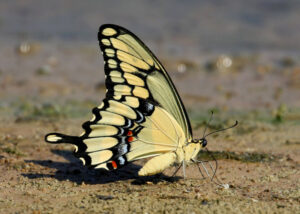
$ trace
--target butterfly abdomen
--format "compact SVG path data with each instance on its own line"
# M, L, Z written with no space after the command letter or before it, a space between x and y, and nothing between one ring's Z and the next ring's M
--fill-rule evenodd
M173 152L169 152L171 153L168 153L155 157L148 161L138 173L139 176L147 176L156 174L161 172L170 166L176 161L177 157L175 153Z

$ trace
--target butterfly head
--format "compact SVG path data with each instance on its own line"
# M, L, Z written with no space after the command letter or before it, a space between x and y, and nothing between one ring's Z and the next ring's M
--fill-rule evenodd
M207 143L207 140L205 138L201 138L200 140L199 138L199 143L201 144L202 148L206 147Z
M202 148L206 147L207 143L207 142L206 138L202 138L200 139L195 139L191 142L197 144L200 144Z

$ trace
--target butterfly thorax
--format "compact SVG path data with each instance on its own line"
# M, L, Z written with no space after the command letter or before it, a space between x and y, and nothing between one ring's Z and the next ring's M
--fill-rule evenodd
M194 143L194 141L189 141L177 149L175 153L176 153L177 157L177 163L180 163L184 161L188 163L192 161L190 160L194 160L202 147L200 143Z
M196 160L196 158L200 150L205 147L207 143L206 139L196 139L198 140L193 139L191 140L190 140L179 149L176 152L176 153L178 157L177 162L179 163L183 161L188 162L186 163L193 161L191 160Z

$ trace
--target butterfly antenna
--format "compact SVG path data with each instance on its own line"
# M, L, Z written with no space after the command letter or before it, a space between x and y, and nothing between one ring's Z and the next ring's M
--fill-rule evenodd
M211 115L209 120L205 127L203 135L203 138L205 138L205 134L208 126L210 123L212 119L213 115L213 113L215 112L211 111Z
M205 138L210 135L215 133L227 130L233 128L238 125L238 121L236 121L235 124L229 127L222 129L214 131L204 136L203 138Z

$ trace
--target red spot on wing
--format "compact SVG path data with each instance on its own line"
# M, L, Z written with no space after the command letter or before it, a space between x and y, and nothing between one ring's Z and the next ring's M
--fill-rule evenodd
M128 142L132 142L134 139L131 135L128 139Z
M114 161L111 162L111 163L114 169L117 169L117 163Z
M131 130L129 130L127 134L127 136L132 136L133 134Z

